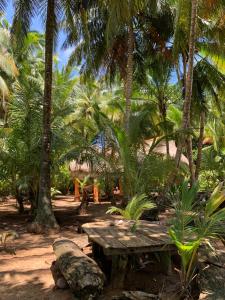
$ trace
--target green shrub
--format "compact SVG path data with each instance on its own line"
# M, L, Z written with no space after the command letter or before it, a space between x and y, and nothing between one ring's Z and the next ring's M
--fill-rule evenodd
M10 195L12 191L11 190L12 188L10 182L6 180L0 180L0 196L6 196Z
M72 180L68 167L69 166L65 164L65 165L60 166L56 173L53 177L52 183L52 187L54 187L54 189L59 191L63 194L69 193L68 192L69 188L72 182Z

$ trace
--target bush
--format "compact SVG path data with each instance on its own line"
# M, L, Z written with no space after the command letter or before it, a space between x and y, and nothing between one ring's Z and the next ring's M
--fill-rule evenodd
M70 186L72 184L72 180L68 167L69 166L65 164L65 165L60 166L57 173L53 176L52 185L53 188L54 186L54 189L59 191L63 194L67 194Z
M8 196L11 192L12 187L11 186L10 182L6 180L0 180L0 196Z

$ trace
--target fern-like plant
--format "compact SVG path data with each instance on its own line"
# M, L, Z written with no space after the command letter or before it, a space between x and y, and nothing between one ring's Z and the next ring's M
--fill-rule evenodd
M141 216L144 211L147 210L153 209L156 205L150 201L149 200L145 194L140 194L142 195L136 195L132 198L124 209L113 206L109 208L109 210L105 213L111 214L115 213L119 213L124 219L134 221L133 226L132 224L131 230L133 231L136 229L137 223Z

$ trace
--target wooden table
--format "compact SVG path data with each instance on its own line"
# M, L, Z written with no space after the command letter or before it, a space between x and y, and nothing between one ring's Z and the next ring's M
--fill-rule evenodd
M118 278L119 274L120 279L115 281L117 286L119 281L122 285L122 283L126 267L128 255L155 252L160 252L164 251L168 253L172 250L176 249L168 234L168 227L162 225L157 222L138 221L137 229L133 232L131 232L131 222L127 221L120 222L116 221L103 221L97 222L87 223L82 226L83 230L87 233L89 241L93 243L93 252L97 246L101 248L105 256L112 256L112 281L115 274Z

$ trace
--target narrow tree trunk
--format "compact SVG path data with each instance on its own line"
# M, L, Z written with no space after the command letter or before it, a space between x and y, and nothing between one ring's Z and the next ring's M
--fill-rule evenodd
M195 169L193 160L192 147L192 139L191 135L188 135L186 142L187 153L188 157L189 165L190 175L191 183L191 187L195 182Z
M128 134L129 128L129 123L131 112L131 101L133 82L133 66L134 62L133 62L134 42L134 35L133 30L132 23L131 23L128 28L128 41L127 60L127 66L125 84L125 97L126 101L125 118L125 129Z
M42 151L41 164L40 177L39 190L38 207L36 219L38 223L52 227L56 227L57 223L52 209L51 202L51 176L50 172L51 162L51 113L52 91L52 79L53 57L54 37L55 15L54 13L55 9L55 0L48 0L47 15L45 37L45 82L44 87L43 110L43 124Z
M160 115L161 115L161 120L162 120L164 124L165 132L166 138L165 136L166 147L166 151L168 158L170 154L169 147L168 133L166 125L167 110L165 101L163 96L161 95L159 98L158 102Z
M186 139L189 141L189 148L190 146L190 133L187 133L188 128L189 130L190 124L190 119L191 101L192 95L193 73L194 58L195 46L196 33L197 17L197 8L198 0L192 0L191 24L190 29L189 48L189 52L188 69L187 76L185 79L185 97L183 111L182 132L179 138L176 155L175 159L176 163L176 167L179 168L180 161L183 147ZM193 164L193 160L191 155L190 159L191 161L191 165ZM190 152L193 149L189 149ZM192 173L191 176L193 175Z
M198 144L198 148L196 164L195 177L197 181L199 176L201 165L202 155L203 141L204 137L205 119L205 113L203 110L200 115L200 128Z

